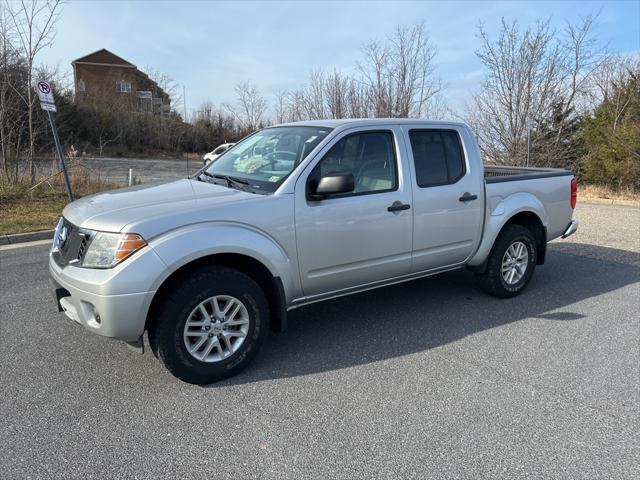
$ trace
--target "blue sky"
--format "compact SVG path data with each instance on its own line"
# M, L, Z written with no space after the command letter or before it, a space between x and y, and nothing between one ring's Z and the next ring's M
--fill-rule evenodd
M161 1L72 1L66 4L57 31L55 45L41 53L40 62L55 64L70 72L70 61L101 48L106 48L142 68L152 65L185 87L188 112L193 112L205 99L217 103L234 99L233 88L240 81L251 80L268 96L278 91L295 88L305 83L311 69L351 71L359 58L363 44L374 38L384 38L397 26L423 20L439 52L436 61L438 73L449 86L445 92L446 102L454 108L462 108L482 76L482 67L475 55L477 26L481 21L491 34L498 32L501 17L526 25L540 18L552 17L552 23L560 29L567 20L574 21L591 13L600 12L595 36L613 52L640 51L640 0L618 1L582 1L555 1L345 2L331 1L265 2Z

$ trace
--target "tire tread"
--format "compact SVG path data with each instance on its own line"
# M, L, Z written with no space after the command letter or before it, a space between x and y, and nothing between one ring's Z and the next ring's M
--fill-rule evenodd
M269 310L267 300L261 288L252 278L237 270L222 266L199 266L186 271L175 283L175 288L168 293L155 310L157 314L149 326L148 335L150 346L154 354L174 376L189 383L198 384L207 384L227 378L236 374L247 366L263 342L269 322ZM176 322L182 324L182 316L194 297L202 296L204 290L218 284L225 291L229 288L242 288L254 300L257 313L254 328L258 330L254 338L247 338L244 342L251 342L243 352L241 360L231 364L230 368L219 368L230 366L225 359L218 364L197 365L198 369L191 368L190 364L197 360L186 357L175 349L175 335L181 335L181 327L176 333Z

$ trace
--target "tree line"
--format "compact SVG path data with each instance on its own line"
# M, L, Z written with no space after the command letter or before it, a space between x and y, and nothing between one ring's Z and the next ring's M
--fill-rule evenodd
M32 86L36 77L54 81L61 138L66 145L73 145L77 150L98 155L196 152L202 153L222 142L234 141L263 126L299 120L383 117L447 118L466 121L475 129L485 163L570 168L581 180L618 189L640 190L640 56L608 54L593 33L597 18L590 16L559 29L553 28L549 19L525 26L504 20L498 33L493 36L480 24L476 54L483 67L483 75L466 108L454 111L444 102L447 86L438 75L436 61L438 52L423 23L397 27L389 36L366 43L350 73L313 69L305 85L289 91L263 92L248 80L235 87L235 100L217 105L207 100L189 119L183 119L177 110L165 115L149 115L113 101L106 105L75 105L70 81L62 74L37 62L41 50L54 42L55 24L62 10L59 0L7 2L0 3L0 109L1 179L36 183L33 161L39 156L52 156L52 146L45 115L39 111ZM168 77L152 71L151 76L177 101L176 85Z

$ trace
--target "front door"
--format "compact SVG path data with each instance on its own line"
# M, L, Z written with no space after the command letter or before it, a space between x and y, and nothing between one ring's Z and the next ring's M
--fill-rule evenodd
M401 130L391 127L387 129L372 129L343 134L319 156L320 160L310 167L301 176L296 185L295 217L299 267L304 294L308 297L364 285L409 273L411 265L412 231L411 188L402 172L408 170L400 167L401 155ZM307 184L331 173L352 173L356 185L353 192L318 201L310 200L307 195Z

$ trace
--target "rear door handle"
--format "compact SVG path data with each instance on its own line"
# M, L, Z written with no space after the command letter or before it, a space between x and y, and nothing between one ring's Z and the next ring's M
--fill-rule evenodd
M400 201L396 201L386 209L390 212L394 212L399 211L406 210L410 209L410 204L404 204Z
M465 192L459 199L460 202L466 202L470 201L475 200L478 198L477 195L473 195L468 192Z

